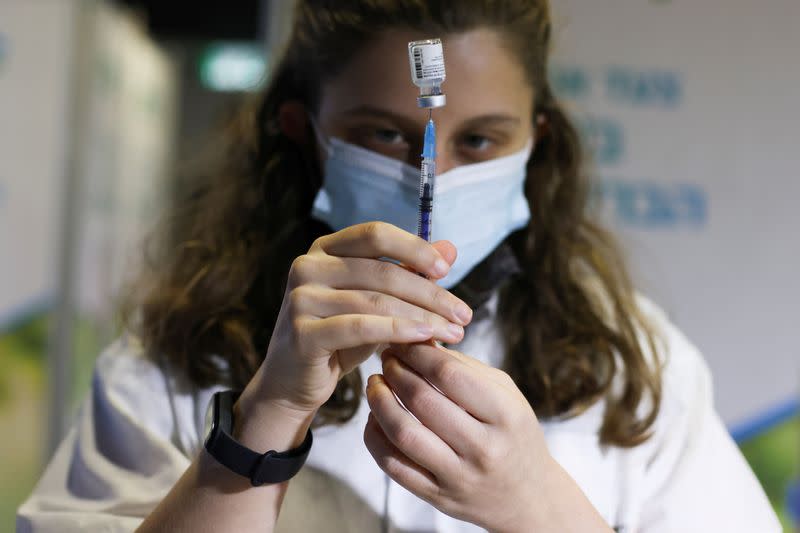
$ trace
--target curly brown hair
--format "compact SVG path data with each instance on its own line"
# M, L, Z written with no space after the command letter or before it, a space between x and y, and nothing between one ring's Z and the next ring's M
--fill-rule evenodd
M604 443L630 447L646 439L661 402L660 367L655 363L656 339L637 308L631 284L612 238L591 221L587 212L588 187L578 134L552 93L546 78L551 26L547 0L301 0L297 3L292 35L264 93L247 104L228 129L204 171L192 174L165 226L128 303L128 326L142 338L148 353L161 355L198 387L221 383L243 388L262 362L281 306L289 266L325 229L310 217L312 202L322 182L314 146L299 145L282 134L276 124L280 105L290 100L299 100L315 113L324 81L332 78L363 45L387 28L410 27L441 36L481 28L492 28L524 69L535 93L534 117L545 117L546 133L537 137L536 156L530 159L525 190L533 216L525 230L516 232L509 242L522 270L501 289L497 317L506 346L505 366L539 417L573 416L603 398L607 403L599 438ZM360 402L361 375L356 371L344 377L323 410L327 421L348 421ZM636 414L643 401L648 408Z

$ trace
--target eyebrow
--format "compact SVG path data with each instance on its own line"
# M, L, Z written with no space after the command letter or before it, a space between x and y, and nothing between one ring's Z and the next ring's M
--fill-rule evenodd
M497 125L508 124L516 126L520 124L520 119L511 115L501 114L488 114L472 118L465 121L464 126L472 126L479 125L483 126L490 125Z
M342 112L341 114L350 116L354 115L369 116L388 119L401 123L408 124L414 120L406 116L394 112L390 110L372 106L360 105ZM500 113L492 113L470 118L463 123L461 127L494 125L509 124L517 125L521 122L519 118L511 115Z

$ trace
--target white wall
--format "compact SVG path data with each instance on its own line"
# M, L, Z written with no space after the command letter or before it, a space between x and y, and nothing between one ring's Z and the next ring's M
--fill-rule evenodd
M556 15L556 66L552 76L575 112L592 132L605 215L617 230L631 257L638 285L662 305L703 352L714 373L718 406L725 420L736 427L796 398L800 385L800 346L797 342L800 294L800 209L800 132L800 3L795 0L728 1L708 0L647 1L643 0L560 0L553 2Z
M166 199L174 149L176 78L170 59L148 36L138 21L109 2L98 0L1 0L0 5L0 332L41 310L52 310L50 349L48 354L51 446L56 443L69 423L70 405L85 393L94 358L113 333L115 299L125 276L136 268L141 238L159 214ZM80 324L82 352L76 348ZM87 338L95 339L98 345L88 345Z
M100 3L88 15L93 34L86 51L87 65L83 90L84 139L80 148L80 172L82 180L81 213L77 238L78 247L76 275L73 281L77 287L77 306L81 312L95 321L107 322L114 309L114 300L123 281L137 267L142 237L160 214L168 196L168 179L172 169L175 135L176 70L167 56L147 36L135 21Z
M23 314L46 307L52 299L55 286L56 232L66 166L69 105L71 96L70 77L75 10L72 2L54 0L48 1L4 0L0 5L0 146L0 331Z

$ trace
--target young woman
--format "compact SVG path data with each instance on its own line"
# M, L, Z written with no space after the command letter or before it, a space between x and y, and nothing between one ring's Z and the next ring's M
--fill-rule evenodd
M221 150L221 162L192 180L163 233L164 243L136 290L131 332L99 358L92 391L79 421L60 448L32 497L20 509L19 529L182 531L542 531L780 531L768 502L713 409L709 374L701 356L654 305L633 292L611 240L586 217L586 185L577 134L546 83L551 24L546 0L336 0L299 1L292 37L259 104L242 115ZM417 167L427 112L416 107L417 89L409 82L408 41L441 36L445 49L447 106L437 109L439 192L433 230L440 240L430 244L415 236ZM242 395L216 395L210 416L229 430L229 442L204 448L203 417L213 393L231 388ZM292 478L307 452L312 425L314 437L305 466Z

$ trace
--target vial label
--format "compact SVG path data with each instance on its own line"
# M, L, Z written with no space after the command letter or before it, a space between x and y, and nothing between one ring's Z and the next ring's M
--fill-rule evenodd
M445 76L445 71L443 51L441 40L436 39L434 40L411 43L410 48L411 56L413 64L414 83L433 80L444 80Z

